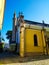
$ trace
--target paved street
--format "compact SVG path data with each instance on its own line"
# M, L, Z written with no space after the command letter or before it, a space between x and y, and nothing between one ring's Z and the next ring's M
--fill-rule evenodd
M49 59L46 60L34 61L23 63L19 63L7 64L8 65L49 65Z
M49 65L49 59L44 60L34 61L33 61L22 63L12 63L8 64L10 63L6 64L1 64L4 65Z
M45 55L41 56L38 56L34 57L36 56L31 57L27 57L21 58L16 54L11 53L7 52L6 53L4 52L2 53L0 53L0 65L40 65L38 64L43 65L49 65L49 56L43 56Z

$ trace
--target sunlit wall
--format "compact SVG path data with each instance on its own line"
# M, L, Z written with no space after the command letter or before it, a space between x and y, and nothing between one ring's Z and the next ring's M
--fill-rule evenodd
M4 12L5 0L0 0L0 31L2 29L2 25L3 21Z

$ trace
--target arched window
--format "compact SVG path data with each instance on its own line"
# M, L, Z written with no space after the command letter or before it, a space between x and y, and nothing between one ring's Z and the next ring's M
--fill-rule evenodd
M38 46L37 37L37 35L34 35L34 46Z

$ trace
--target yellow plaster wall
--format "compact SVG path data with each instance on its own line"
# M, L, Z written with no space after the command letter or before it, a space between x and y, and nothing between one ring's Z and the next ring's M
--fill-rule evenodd
M5 0L0 0L0 31L2 28L3 18L4 14L5 2Z
M25 52L43 52L43 39L42 35L41 30L28 29L25 29ZM38 44L38 46L34 46L34 34L38 35L37 36Z
M46 54L46 44L44 35L44 31L40 29L27 28L23 28L22 26L20 36L20 56L23 57L24 57L26 52L27 53L29 54L30 52L33 53L37 53L35 52L39 53L37 52L41 53ZM34 46L34 34L38 35L37 36L38 46ZM47 32L47 36L49 36L49 32L47 30L46 34ZM49 48L48 50L48 55L49 53ZM24 30L23 31L23 29L24 29Z

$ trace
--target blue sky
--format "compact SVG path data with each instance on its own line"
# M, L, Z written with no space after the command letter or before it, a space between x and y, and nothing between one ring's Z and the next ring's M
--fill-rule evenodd
M18 16L18 14L21 10L22 11L24 15L24 19L35 21L39 22L43 22L41 21L44 20L46 24L47 22L49 25L49 0L6 0L6 4L4 14L3 26L2 33L3 38L4 36L5 42L9 42L8 41L6 38L6 33L8 30L12 30L12 23L13 19L12 21L13 17L13 13L16 12L16 16Z

